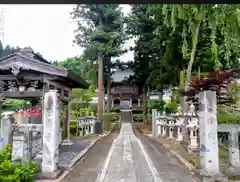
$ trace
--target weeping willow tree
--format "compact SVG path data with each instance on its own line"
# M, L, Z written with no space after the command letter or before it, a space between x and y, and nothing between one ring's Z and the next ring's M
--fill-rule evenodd
M191 5L163 5L162 13L164 16L164 24L172 28L174 33L175 30L176 32L176 28L182 27L182 43L181 47L183 56L184 58L189 60L186 73L185 86L184 90L187 90L191 77L192 68L197 55L198 49L198 44L200 40L203 28L202 27L208 28L209 31L208 40L210 44L205 45L211 49L211 53L210 60L213 65L215 70L218 70L224 65L225 68L229 68L233 65L235 65L236 59L233 59L233 55L234 56L238 57L239 53L240 33L240 14L239 5L231 5L220 4L211 5L201 4ZM222 53L224 57L223 65L220 59ZM218 36L222 36L222 42L218 41ZM191 40L189 43L189 35ZM207 39L205 37L205 42Z

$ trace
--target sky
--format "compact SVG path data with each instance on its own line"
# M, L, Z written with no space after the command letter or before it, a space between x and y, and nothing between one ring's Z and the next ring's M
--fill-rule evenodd
M30 46L34 51L42 54L44 58L50 61L61 61L71 57L78 56L82 53L83 49L78 46L73 44L74 36L74 31L76 28L76 23L71 20L70 13L73 9L73 5L0 5L4 10L4 45L17 46L21 47L21 48ZM122 55L119 59L123 61L133 60L133 52L129 52L126 54ZM130 10L130 6L126 5L122 5L124 14L127 14ZM130 40L124 44L125 49L134 44L134 40Z

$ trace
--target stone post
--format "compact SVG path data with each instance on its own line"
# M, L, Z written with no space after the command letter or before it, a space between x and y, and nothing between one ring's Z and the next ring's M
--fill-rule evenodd
M181 124L179 127L178 125L177 134L177 141L180 142L183 140L182 128Z
M228 137L229 143L228 149L229 151L229 158L230 170L234 172L235 172L239 171L240 167L240 159L239 144L238 131L234 130L233 130L229 132L229 139Z
M44 100L43 122L43 151L42 164L41 169L43 173L48 173L52 174L58 167L59 152L58 147L59 141L58 134L58 130L60 130L56 127L60 126L56 123L60 121L60 117L59 112L56 111L60 108L59 99L56 91L54 90L50 90L49 92L45 93Z
M111 99L111 108L114 108L114 99Z
M138 107L141 107L141 101L139 97L138 100Z
M169 138L172 139L173 137L174 130L173 132L174 123L173 118L170 118L168 128L169 126Z
M212 175L211 176L219 174L219 167L218 138L217 134L218 134L217 118L216 113L217 115L216 96L216 92L214 91L202 91L199 95L199 99L200 103L199 108L199 122L200 144L200 150L201 164L202 174Z
M132 107L132 98L130 98L129 105L131 109Z
M12 143L12 124L11 120L9 116L4 116L1 121L1 128L0 132L1 130L0 137L0 150L6 147L7 145Z
M189 152L193 152L198 149L197 136L197 132L195 127L190 127L190 143L188 147Z
M66 130L68 130L64 132L66 132L66 136L64 137L66 137L63 142L62 145L72 145L73 143L70 139L70 115L71 101L69 101L67 102L66 113L66 122L65 120L66 124L65 122L66 126Z
M157 113L157 109L152 109L152 137L156 137L156 121Z
M156 131L157 136L160 136L162 132L161 133L162 128L161 127L161 121L162 123L161 119L162 120L161 116L158 116L156 119L156 125L157 129L156 127L157 133Z

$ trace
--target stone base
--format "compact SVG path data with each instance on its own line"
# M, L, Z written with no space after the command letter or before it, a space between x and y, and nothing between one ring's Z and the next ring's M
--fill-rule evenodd
M41 172L37 173L35 179L38 180L55 180L59 178L62 174L63 173L63 169L61 168L58 169L51 173L52 172L47 173L43 172L45 173Z
M199 149L198 146L188 146L188 152L192 154L198 154L199 153Z
M224 175L225 174L218 172L220 173L210 173L206 171L202 170L200 170L199 173L200 174L202 178L202 182L216 182L214 181L228 182L228 177Z
M230 166L227 170L226 168L226 172L225 170L226 175L230 177L231 176L240 176L240 166L236 167Z
M60 144L63 145L72 145L74 143L70 140L64 139L66 140L62 140L64 141Z

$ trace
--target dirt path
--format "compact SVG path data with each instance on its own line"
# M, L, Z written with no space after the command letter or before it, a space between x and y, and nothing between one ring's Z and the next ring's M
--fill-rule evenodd
M102 166L110 148L113 141L117 136L119 132L119 128L116 128L109 136L98 141L87 153L74 167L67 177L60 182L94 182L97 178L98 174L101 170Z

